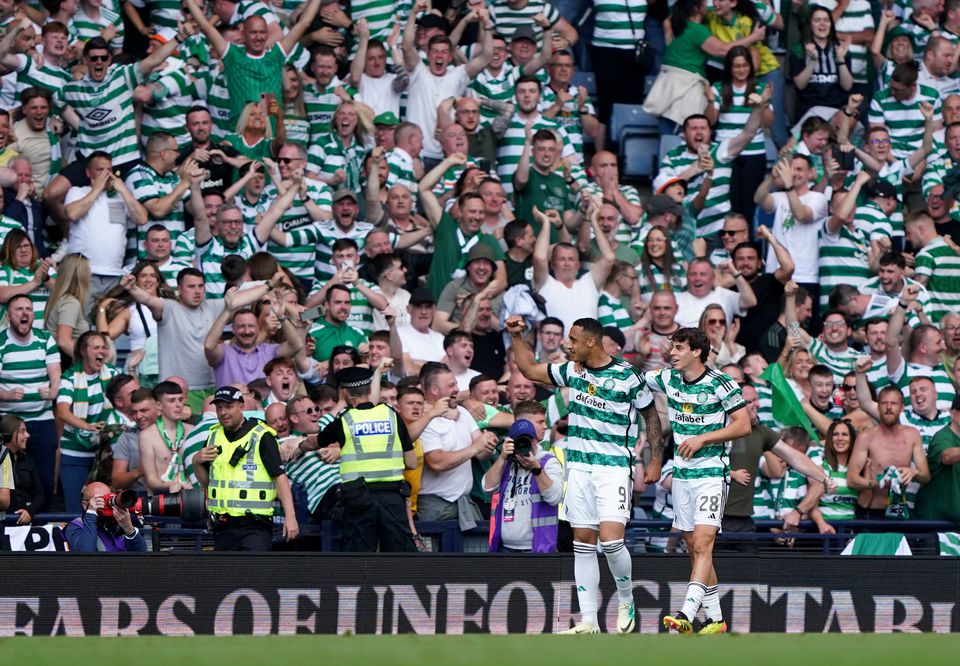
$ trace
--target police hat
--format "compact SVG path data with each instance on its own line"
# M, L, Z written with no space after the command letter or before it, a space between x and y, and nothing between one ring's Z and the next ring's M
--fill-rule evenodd
M243 394L238 388L231 386L223 386L216 390L213 401L214 403L221 402L244 402Z
M337 383L340 388L359 388L370 384L374 373L371 369L363 367L355 367L343 368L335 373L334 377Z

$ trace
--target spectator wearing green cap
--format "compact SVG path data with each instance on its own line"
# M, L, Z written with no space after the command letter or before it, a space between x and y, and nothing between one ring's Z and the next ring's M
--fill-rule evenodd
M875 69L878 73L878 79L881 87L888 87L893 70L898 64L914 60L914 44L912 35L899 25L891 27L896 20L892 11L886 10L881 15L870 49Z

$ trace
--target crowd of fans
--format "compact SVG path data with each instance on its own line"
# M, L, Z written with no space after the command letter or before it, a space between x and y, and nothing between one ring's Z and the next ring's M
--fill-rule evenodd
M95 482L148 494L175 493L198 484L193 462L215 424L214 389L230 384L243 392L246 414L262 419L277 436L287 475L316 520L338 519L338 458L327 449L306 452L297 444L324 429L346 405L333 375L355 365L374 370L373 398L394 407L414 440L419 466L407 472L409 522L459 519L465 529L491 515L491 491L503 490L502 440L519 412L535 423L539 449L563 451L567 391L532 383L518 372L502 325L507 315L524 315L541 361L563 361L565 336L580 317L600 321L605 349L645 372L668 366L669 336L681 327L698 327L711 339L710 365L741 383L754 423L777 431L749 468L734 442L730 484L753 497L737 504L738 516L783 519L786 530L809 518L825 533L853 515L960 519L960 477L953 469L960 440L960 250L950 236L960 240L960 0L771 2L764 0L465 0L437 1L199 0L0 0L0 207L0 304L0 425L6 450L0 478L0 505L24 523L54 508L77 514L102 504L85 487ZM662 157L650 190L623 182L609 126L615 103L642 104L679 143ZM821 464L841 487L831 494L784 467L768 450L780 439ZM871 448L902 445L882 439L892 423L919 432L924 454L879 470ZM654 516L670 518L670 464L657 485ZM515 530L497 530L506 548L517 548ZM578 72L593 71L596 91L579 84ZM552 460L547 476L562 482L562 469Z

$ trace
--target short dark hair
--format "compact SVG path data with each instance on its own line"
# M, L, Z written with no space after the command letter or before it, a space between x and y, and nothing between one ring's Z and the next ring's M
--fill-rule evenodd
M107 384L104 392L106 397L112 403L114 403L121 389L129 383L135 380L134 376L127 374L117 374ZM8 305L13 302L15 297L8 300Z
M489 381L496 381L496 379L487 375L481 373L475 376L470 379L468 387L469 391L473 391L476 386L484 382Z
M278 367L285 367L295 371L296 367L292 358L285 356L277 356L265 364L263 370L265 375L271 374L274 369Z
M148 401L155 401L154 393L151 389L142 387L133 391L130 395L130 403L133 404Z
M32 300L28 294L24 293L19 293L21 294L16 294L9 299L6 303L8 310L16 300L26 299L28 301L32 304Z
M896 250L888 250L881 255L878 262L880 266L884 266L895 265L902 270L906 270L906 260L902 253Z
M472 335L465 331L456 329L445 335L443 342L443 349L445 350L451 347L461 341L467 341L472 342L473 340Z
M201 271L193 267L187 267L182 269L177 273L177 277L176 279L178 287L182 285L183 281L188 277L197 277L205 281L205 277Z
M685 118L682 124L682 130L685 131L688 125L691 121L698 120L702 120L707 121L709 125L710 122L706 115L697 113L689 115Z
M850 304L856 296L860 293L858 289L848 284L839 284L834 287L829 296L828 303L829 310L827 314L840 312L839 308L844 307ZM823 318L826 319L826 313Z
M509 250L515 247L517 239L521 238L525 233L529 223L521 219L514 219L505 225L503 231L503 238Z
M532 138L532 142L535 143L545 141L550 141L557 142L557 136L551 130L547 129L540 129L535 132Z
M325 295L324 302L329 302L331 299L334 291L342 291L348 294L348 296L352 296L351 295L350 289L344 285L339 283L329 285L328 289Z
M532 83L536 84L538 91L542 92L543 85L540 79L533 75L523 75L516 80L514 89L516 90L520 84L527 83Z
M21 106L24 106L37 97L41 97L47 101L48 105L52 106L53 97L52 93L49 89L40 87L30 87L23 90L20 94L20 100Z
M752 241L745 241L736 245L730 253L731 258L735 258L738 252L745 249L751 249L757 252L758 257L762 259L763 254L759 243Z
M84 57L88 56L91 51L96 50L106 50L110 55L112 53L106 40L98 36L88 40L84 46L83 51L83 55Z
M556 317L548 316L540 321L538 329L542 330L545 325L551 325L558 326L561 330L561 334L565 327L563 321Z
M356 241L351 238L340 238L335 241L331 247L331 251L335 252L346 249L351 248L359 251L359 247Z
M450 373L451 371L447 365L441 363L429 362L423 365L419 374L420 384L425 393L428 388L436 383L436 377L441 374Z
M917 83L919 71L919 64L912 59L895 66L891 76L891 81L895 81L902 85L911 86Z
M593 318L586 317L575 320L571 326L571 330L574 327L580 327L585 334L589 336L594 337L598 340L602 339L603 331L602 327L597 319Z
M685 342L693 352L698 350L701 362L705 363L708 360L711 349L710 341L706 334L698 328L688 327L677 330L670 338L672 343Z
M315 402L324 401L330 401L337 402L339 398L338 390L331 385L323 383L309 388L308 393L309 398Z
M402 259L398 254L391 252L387 252L373 257L370 261L372 272L376 280L379 280L386 272L392 268L395 262L400 262L402 266Z
M830 368L825 365L821 364L815 364L810 370L808 376L813 377L811 376L828 377L833 381L833 373Z
M397 400L407 395L418 395L421 397L425 397L423 391L417 386L413 384L405 384L407 385L398 386ZM408 377L403 379L409 379Z
M183 395L183 388L177 383L170 381L161 381L152 390L153 397L159 402L164 395Z

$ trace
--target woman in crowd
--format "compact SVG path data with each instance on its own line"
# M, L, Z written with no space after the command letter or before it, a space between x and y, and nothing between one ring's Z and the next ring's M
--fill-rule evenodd
M762 94L764 86L757 83L751 51L743 47L734 47L725 56L722 76L719 81L706 89L708 104L705 114L714 128L715 140L731 139L741 132L751 112L745 101L751 93ZM767 171L765 142L763 130L759 128L753 139L734 161L730 182L730 200L733 210L742 214L749 220L753 220L755 205L753 199L757 184L762 181ZM761 127L771 127L774 117L774 110L768 105L761 115Z
M284 120L287 142L299 144L306 149L309 145L309 122L303 97L303 87L299 72L293 64L286 64L283 70L283 98Z
M5 238L0 253L0 303L6 304L13 296L26 293L32 301L35 317L34 328L44 328L44 315L51 290L54 284L51 260L40 260L35 247L24 229L12 229ZM5 314L5 306L0 309L0 315Z
M44 314L44 326L52 335L66 361L74 358L74 345L78 338L90 328L90 324L84 312L84 305L88 296L91 277L90 267L88 259L79 253L72 253L65 256L58 268L58 275L46 306ZM65 362L64 367L69 366L71 362Z
M723 308L717 304L710 304L704 309L699 322L699 329L706 334L711 343L711 349L709 364L718 369L726 365L735 364L745 355L746 351L744 347L736 342L736 337L739 332L739 319L735 319L733 325L728 328Z
M663 227L656 226L651 228L647 234L643 246L638 274L641 290L641 296L645 303L649 301L655 291L663 289L679 293L684 289L686 284L684 267L676 261L669 231Z
M141 384L153 385L157 380L157 322L153 317L149 308L134 301L127 291L118 285L109 291L103 298L97 308L96 317L96 329L114 341L124 333L130 336L130 354L127 361L127 372L140 374ZM132 269L131 274L135 276L137 286L156 297L175 299L177 294L162 281L157 265L151 261L141 261Z
M794 347L791 343L791 339L789 336L778 361L784 369L784 373L799 400L810 397L809 372L814 363L809 351L800 347Z
M823 448L812 448L808 454L812 461L820 465L837 484L837 488L833 493L825 494L823 486L818 484L812 488L812 492L822 493L817 506L810 514L811 519L815 521L821 534L834 534L835 530L827 521L854 520L859 492L847 487L847 466L856 438L856 431L852 423L847 419L834 420L828 430Z
M796 92L795 117L798 124L813 107L827 107L828 111L817 114L829 118L839 109L843 107L854 84L848 53L850 40L838 41L832 14L821 6L813 6L807 20L803 25L801 43L791 57L791 72Z
M259 102L251 102L246 104L238 119L236 130L225 138L224 143L233 148L242 155L251 159L261 161L272 156L286 140L286 134L283 121L283 112L278 103L274 100L268 116ZM270 120L270 116L276 118L277 128L274 133Z
M723 58L732 47L739 46L749 47L765 38L766 30L762 25L746 36L731 42L725 42L715 37L704 23L707 15L707 0L678 0L673 6L667 26L667 45L663 58L662 68L650 91L643 106L647 112L661 117L661 129L672 134L688 115L703 112L707 105L704 86L707 82L707 57Z
M12 455L14 486L11 490L10 504L6 511L12 515L17 515L17 524L29 524L33 516L45 509L46 498L39 473L31 457L25 453L30 435L23 419L13 414L7 414L0 419L0 436Z
M309 170L317 174L320 179L334 189L344 187L354 192L360 192L362 187L361 175L367 150L373 145L374 128L367 109L352 102L343 102L337 108L331 121L329 133L314 137L309 150Z

